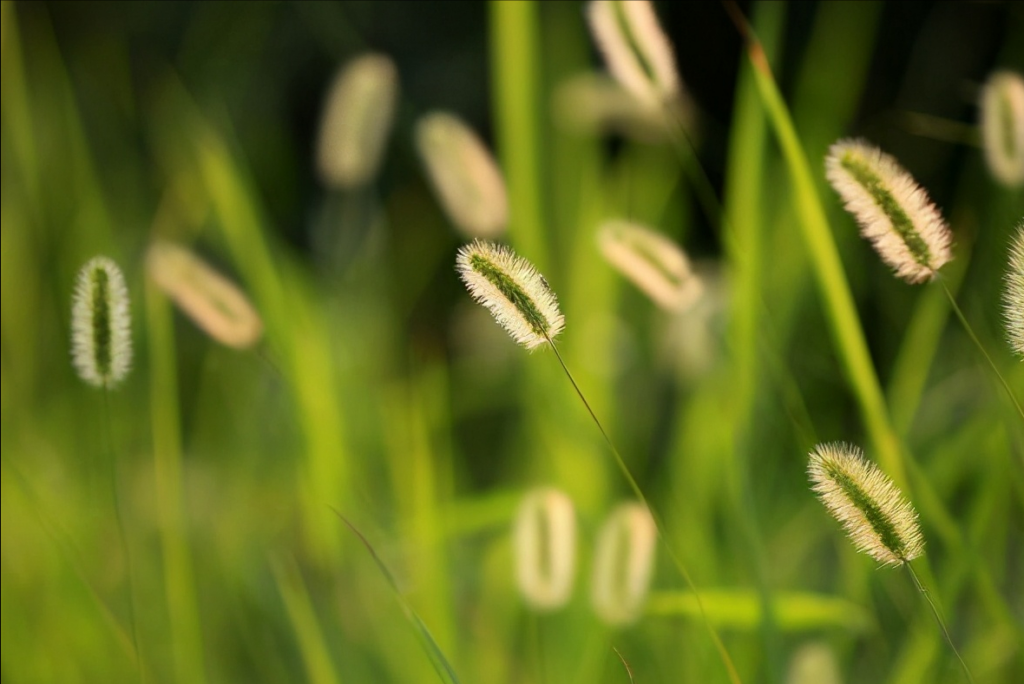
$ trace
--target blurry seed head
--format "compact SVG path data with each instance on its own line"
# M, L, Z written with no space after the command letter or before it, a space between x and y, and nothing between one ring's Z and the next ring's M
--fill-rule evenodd
M1009 268L1006 278L1006 288L1004 292L1004 309L1009 343L1014 352L1024 360L1024 220L1017 227L1016 234L1011 243L1009 255Z
M646 294L657 304L667 310L679 312L686 310L695 302L702 292L702 284L691 269L689 260L681 248L665 236L640 225L621 220L612 220L603 224L598 233L598 242L602 253L608 262Z
M539 488L526 494L520 504L513 531L516 563L516 578L519 589L529 605L538 610L552 610L565 606L571 595L575 572L576 550L576 521L574 508L568 496L560 491L550 488Z
M985 158L992 175L1001 183L1010 187L1019 187L1024 184L1024 79L1019 74L1008 71L997 71L989 77L981 91L980 110L980 124Z
M831 648L823 642L810 642L799 647L795 652L790 661L785 684L841 684L842 680L835 656Z
M808 471L815 492L831 514L841 522L857 549L885 565L899 566L923 554L924 541L918 524L916 511L893 482L872 463L867 461L859 448L843 443L820 444L811 452Z
M645 106L659 108L680 95L680 84L672 45L662 30L652 5L648 0L594 0L588 5L587 14L591 32L610 72L619 83Z
M421 117L416 126L416 145L427 170L431 183L443 206L455 226L467 237L494 238L504 232L508 217L508 204L504 180L495 160L475 132L454 115L442 112L434 112Z
M519 256L509 247L481 240L476 241L459 249L455 268L474 299L485 306L515 341L528 349L533 349L553 339L564 327L564 319L559 310L557 299L545 280L528 261Z
M666 125L668 116L676 116L693 135L693 113L691 103L682 96L666 105L666 109L651 108L640 101L617 81L604 73L585 72L574 76L560 83L555 92L552 103L554 121L567 132L588 135L619 134L637 141L647 143L659 143L668 140L670 128Z
M201 329L220 343L238 349L250 348L261 337L263 328L261 318L247 298L237 286L222 276L189 250L169 242L157 241L150 246L146 259L147 273L156 285Z
M601 619L610 625L623 626L636 621L642 613L653 576L657 531L653 518L646 507L637 503L620 504L610 515L599 533L596 544L591 597L594 610Z
M826 162L827 178L844 201L846 209L856 218L861 228L861 234L870 241L885 263L894 269L897 276L910 283L919 283L934 277L941 266L951 260L951 233L941 214L912 176L901 167L892 156L861 140L841 140L831 146Z
M97 387L111 388L123 380L130 368L132 352L128 293L122 272L113 261L105 257L95 257L86 263L78 273L73 295L72 310L72 357L73 365L81 378L88 383Z
M322 182L325 186L342 189L361 186L373 179L377 172L392 124L398 91L397 70L389 57L377 54L369 54L353 59L342 67L329 88L322 114L317 151L317 167Z

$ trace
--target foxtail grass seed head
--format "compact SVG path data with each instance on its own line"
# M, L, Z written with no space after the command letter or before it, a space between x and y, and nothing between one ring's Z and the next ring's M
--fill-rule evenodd
M662 30L652 4L646 0L593 0L588 7L587 12L591 32L610 72L623 87L648 107L659 108L678 97L680 92L680 81L676 67L672 45Z
M858 551L866 553L884 565L901 565L923 554L924 541L918 524L916 511L892 481L872 463L867 461L859 448L844 443L819 444L810 455L808 474L813 484L812 488L829 511L843 525Z
M892 156L865 142L857 140L842 140L832 145L826 161L827 178L844 201L846 209L854 215L861 227L861 234L870 241L885 263L894 269L897 276L910 283L919 283L934 277L940 268L952 258L950 249L951 233L943 218L926 193Z
M566 494L551 488L540 488L528 493L521 502L513 530L516 562L516 578L519 589L527 602L535 609L544 611L557 609L566 604L571 596L575 573L576 549L576 521L574 507Z
M683 251L672 241L661 234L640 225L620 220L607 221L598 231L599 248L607 261L662 308L678 312L684 311L692 305L702 292L701 282L691 269L689 260Z
M474 299L485 306L515 341L528 349L533 349L551 340L564 329L564 319L559 310L557 299L545 280L528 261L519 256L509 247L481 240L476 241L459 249L455 268Z
M189 250L175 244L159 241L150 246L146 259L146 266L149 277L201 329L220 343L238 349L250 348L261 337L263 328L261 318L247 298L237 286L222 276Z
M356 58L343 66L336 76L328 92L321 120L317 153L318 172L324 185L332 188L345 189L364 185L375 176L383 154L392 123L398 90L397 70L390 58L377 54L369 54Z
M1006 288L1004 294L1004 309L1009 343L1014 352L1024 360L1024 220L1017 227L1016 235L1012 240L1009 256L1009 268L1006 278Z
M982 88L980 104L980 121L983 147L986 161L993 176L1001 183L1010 187L1019 187L1024 184L1024 79L1019 74L1008 71L997 71L991 75Z
M493 157L473 130L458 118L448 113L436 112L425 115L416 125L416 143L434 189L451 220L468 237L494 238L504 232L508 217L508 203L504 179Z
M78 273L73 295L72 316L72 358L75 369L84 381L97 387L111 388L123 380L130 368L132 352L128 293L122 272L113 261L105 257L95 257L86 263Z
M648 509L639 503L620 504L610 515L599 533L596 545L591 597L594 610L601 619L610 625L623 626L636 621L641 615L653 575L657 534L655 523Z

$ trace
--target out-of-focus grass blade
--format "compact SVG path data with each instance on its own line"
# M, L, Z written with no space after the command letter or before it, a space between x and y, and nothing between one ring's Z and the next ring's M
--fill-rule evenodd
M321 631L316 619L310 598L294 560L287 563L272 558L270 565L274 578L285 604L286 609L296 634L309 681L313 684L337 684L338 680Z
M332 508L333 512L359 539L366 548L383 576L384 576L414 629L441 680L450 684L459 684L459 680L452 667L431 634L429 630L402 594L394 577L369 542L357 528L339 512Z
M871 628L872 622L866 609L843 598L803 592L774 592L773 597L773 610L778 628L787 631L796 631L838 627L859 632ZM761 599L755 590L731 590L701 590L701 596L708 619L717 626L748 630L758 629L763 619ZM699 617L700 614L694 594L684 591L666 591L651 593L646 612L651 615L670 616L677 615Z

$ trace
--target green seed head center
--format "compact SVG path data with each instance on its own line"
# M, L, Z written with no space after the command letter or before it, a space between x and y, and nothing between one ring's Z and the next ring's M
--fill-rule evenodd
M892 521L875 502L848 474L834 464L825 462L824 466L830 478L836 483L851 502L864 516L868 523L879 538L883 546L893 553L900 560L906 561L906 547L898 531Z
M100 375L104 377L110 376L112 372L113 359L111 319L111 313L110 309L111 297L109 277L108 273L102 268L96 268L92 274L92 331L94 342L95 363Z
M525 319L531 328L537 335L547 337L548 325L540 310L526 292L509 276L482 255L475 254L470 257L470 266L497 288L500 292L515 308Z
M877 174L859 156L848 152L843 157L840 163L869 194L877 205L889 219L893 228L901 238L917 263L930 269L931 255L928 246L916 230L910 218Z

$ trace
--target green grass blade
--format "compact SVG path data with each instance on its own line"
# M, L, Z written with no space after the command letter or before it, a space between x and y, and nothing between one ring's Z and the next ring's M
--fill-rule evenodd
M295 632L308 678L311 684L338 684L338 679L308 593L294 559L287 563L273 558L270 562L270 567Z
M370 543L354 525L339 512L332 508L332 510L338 517L358 538L370 554L374 562L388 583L420 641L440 679L447 684L459 684L459 680L453 668L450 664L428 629L401 592L394 577Z

